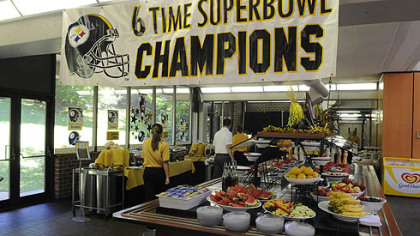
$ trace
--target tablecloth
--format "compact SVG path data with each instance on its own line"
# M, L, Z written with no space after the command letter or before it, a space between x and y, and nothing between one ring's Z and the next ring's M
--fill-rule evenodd
M143 177L144 169L143 167L139 168L132 169L128 167L125 172L128 179L127 178L126 190L129 190L135 187L142 185L144 185ZM169 176L171 177L179 175L189 171L195 172L195 168L193 162L189 160L184 160L186 161L173 162L169 163Z
M107 167L113 165L122 165L125 167L129 166L129 153L127 149L117 149L113 150L106 149L102 150L95 162L98 166L103 167Z

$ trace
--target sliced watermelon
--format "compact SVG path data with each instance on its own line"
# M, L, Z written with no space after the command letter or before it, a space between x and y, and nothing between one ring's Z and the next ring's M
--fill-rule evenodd
M256 198L250 197L246 200L244 205L247 207L254 207L259 205L259 204L258 200L254 199Z
M237 196L240 200L247 200L249 197L249 195L244 193L238 193Z
M215 202L217 202L219 200L216 196L212 195L210 195L210 199Z
M232 203L229 203L229 206L236 207L243 207L245 206L234 203L230 202Z

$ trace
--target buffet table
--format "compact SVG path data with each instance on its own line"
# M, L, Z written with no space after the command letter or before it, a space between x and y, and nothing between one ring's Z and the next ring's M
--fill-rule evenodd
M228 231L222 226L211 227L201 226L198 222L195 217L192 217L191 212L187 213L183 216L163 213L159 210L159 204L158 200L153 200L140 205L135 206L131 208L122 210L113 214L114 218L124 221L141 224L155 226L157 230L157 235L233 235L264 235L255 228L252 224L246 233L240 233ZM386 202L383 209L378 212L382 225L381 227L372 227L364 226L359 224L359 235L401 235L400 231L389 206ZM364 166L356 164L354 174L355 180L367 186L366 194L370 196L377 196L385 198L384 194L376 174L372 166ZM216 179L200 184L210 188L220 183L221 179ZM333 220L338 225L345 225L349 223ZM317 231L317 235L324 235ZM341 234L337 230L336 235Z

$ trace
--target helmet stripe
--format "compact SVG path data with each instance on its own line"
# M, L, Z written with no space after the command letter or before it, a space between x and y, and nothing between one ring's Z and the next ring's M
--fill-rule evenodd
M94 14L90 14L91 16L95 16L100 18L107 24L110 29L114 28L113 27L109 21L104 17L100 15Z

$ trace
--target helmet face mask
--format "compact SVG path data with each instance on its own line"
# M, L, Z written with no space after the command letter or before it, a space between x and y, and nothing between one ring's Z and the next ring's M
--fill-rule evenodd
M65 47L67 61L68 67L71 73L75 73L83 78L90 78L95 73L103 73L107 76L113 78L120 78L128 75L129 69L129 55L127 54L121 55L116 53L113 43L119 36L117 29L114 29L110 23L106 19L101 16L95 15L87 15L79 18L78 21L70 25L67 33Z

